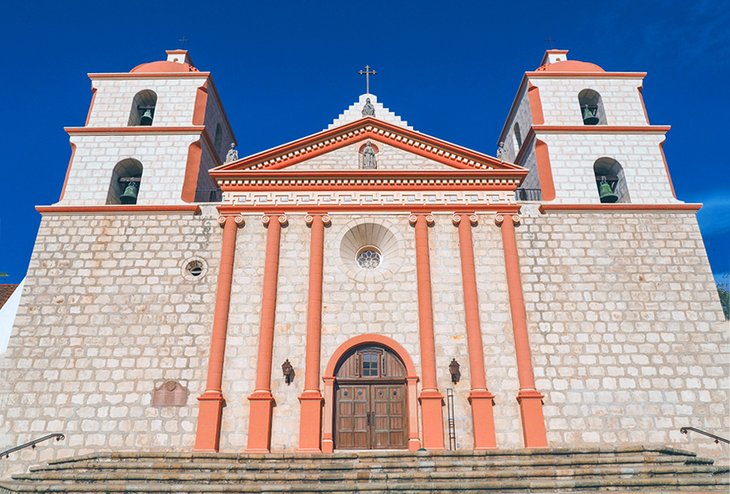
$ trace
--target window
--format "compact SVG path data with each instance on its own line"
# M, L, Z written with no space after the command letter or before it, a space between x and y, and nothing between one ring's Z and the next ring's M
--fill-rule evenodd
M599 93L591 89L584 89L578 94L579 104L581 115L584 125L606 125L607 123L601 97Z
M138 161L134 159L125 159L116 164L113 171L107 197L106 204L136 204L137 202L143 169L142 164Z
M378 366L380 357L379 353L373 352L364 352L361 354L362 368L361 377L379 377L379 371Z
M382 256L381 252L375 247L371 246L367 246L359 250L356 256L357 263L361 268L366 269L375 269L379 266L381 262Z
M617 202L626 203L630 202L629 193L623 168L615 159L604 157L597 160L594 164L594 174L599 196L601 203L615 203Z
M134 96L128 122L128 126L147 126L152 125L154 118L157 100L157 96L155 92L151 90L144 90L139 92Z

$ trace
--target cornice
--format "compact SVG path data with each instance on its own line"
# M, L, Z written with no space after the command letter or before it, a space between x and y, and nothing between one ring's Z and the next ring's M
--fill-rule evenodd
M205 126L173 126L169 127L153 126L139 126L117 127L64 127L64 130L70 135L107 135L124 134L147 135L164 135L187 134L202 134L205 130Z
M128 72L120 73L88 73L87 75L91 80L104 79L137 79L141 78L150 79L190 78L206 78L210 76L210 72L206 71L196 71L194 72L152 72L132 73Z
M555 134L566 133L596 134L609 133L637 134L641 133L658 134L666 134L671 128L671 126L665 125L647 125L625 126L597 125L533 125L530 129L536 133L551 133Z
M520 170L517 165L503 162L498 159L430 136L369 117L366 117L345 125L326 130L218 167L213 171L218 172L284 168L359 141L370 139L399 148L458 169L503 169Z
M703 204L693 203L659 204L612 203L614 204L560 204L544 203L539 206L539 211L544 214L553 212L568 213L588 213L635 212L639 213L646 212L697 212Z
M189 213L196 215L201 213L200 205L104 205L82 206L60 206L56 205L48 206L36 206L36 210L43 215L54 215L58 214L62 215L73 214L79 215L96 214L171 214Z

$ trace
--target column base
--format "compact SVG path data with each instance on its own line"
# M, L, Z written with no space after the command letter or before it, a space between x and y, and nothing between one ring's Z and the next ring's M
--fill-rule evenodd
M222 411L225 401L222 394L217 391L205 391L202 395L197 398L199 402L199 412L197 424L196 438L195 445L193 449L194 452L218 452L219 445Z
M486 390L472 390L468 398L471 405L474 441L474 450L496 449L496 435L495 431L493 407L494 403L494 394Z
M323 398L319 390L305 390L299 398L300 404L300 432L298 452L322 452L320 442L321 426Z
M543 400L544 396L536 390L520 390L516 398L519 404L523 431L524 446L527 448L547 448L548 446L544 415L543 414Z
M443 395L435 389L429 391L422 391L419 397L422 410L422 419L423 441L422 447L428 450L445 450L443 422Z
M250 407L248 437L247 447L245 451L249 453L266 453L270 452L272 416L273 408L275 401L270 391L256 391L247 398L250 402Z

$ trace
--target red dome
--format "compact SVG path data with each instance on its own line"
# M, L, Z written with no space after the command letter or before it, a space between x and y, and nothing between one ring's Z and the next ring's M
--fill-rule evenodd
M130 71L131 72L162 73L185 72L196 72L199 70L186 63L181 63L166 61L156 61L154 62L144 63L137 66Z
M596 64L573 60L567 60L544 65L538 68L537 71L560 72L579 72L586 73L605 72L605 70Z

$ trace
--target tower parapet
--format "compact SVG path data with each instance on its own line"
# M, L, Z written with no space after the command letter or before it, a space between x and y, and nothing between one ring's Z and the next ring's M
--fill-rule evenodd
M167 50L167 60L144 63L125 73L91 73L92 98L85 127L67 127L73 152L59 204L65 206L95 206L111 204L169 205L219 200L219 192L207 173L209 169L223 162L228 148L235 139L209 72L198 71L186 50Z
M568 59L567 50L547 50L539 68L525 74L499 139L503 159L528 168L530 172L522 187L533 191L539 189L541 200L568 203L622 203L663 204L677 202L662 149L669 127L650 124L642 96L644 72L608 72L596 64Z

